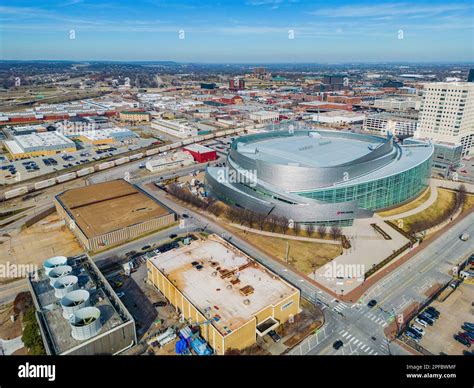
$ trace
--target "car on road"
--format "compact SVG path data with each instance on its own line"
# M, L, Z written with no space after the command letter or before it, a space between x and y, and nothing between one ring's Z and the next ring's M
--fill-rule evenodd
M276 343L280 342L281 338L276 332L275 330L273 330L269 331L269 335L275 343Z
M455 340L468 347L469 349L471 346L471 345L470 341L469 341L458 335L455 335L453 336Z
M428 323L424 320L418 317L416 319L415 317L415 322L422 326L426 328L428 325Z
M118 292L117 295L119 298L123 298L125 295L125 293L121 291L122 292Z
M183 213L182 216L182 218L189 218L189 215L185 213Z
M369 308L373 308L377 303L377 301L373 299L369 301L367 305Z
M343 341L339 340L335 341L333 344L333 348L336 350L340 349L343 345Z
M461 235L460 238L462 241L466 241L469 240L470 236L468 233L465 233Z
M149 249L152 247L150 245L146 245L142 247L142 248L140 249L144 251Z
M115 280L116 281L112 281L112 286L115 288L121 288L119 287L123 286L123 282Z
M153 306L156 307L163 307L167 306L167 302L165 301L160 301L153 303Z
M169 237L171 239L173 239L177 237L177 234L170 234Z

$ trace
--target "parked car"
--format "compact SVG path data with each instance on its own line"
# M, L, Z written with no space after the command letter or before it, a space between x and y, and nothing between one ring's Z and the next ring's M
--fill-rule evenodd
M173 239L177 237L177 234L170 234L169 237L171 239Z
M474 328L470 327L466 325L463 325L462 328L463 329L467 332L472 333L474 336Z
M467 333L463 332L458 332L458 335L471 343L474 343L474 338L471 338Z
M426 328L428 325L428 323L422 319L418 317L416 319L415 317L415 322L422 326Z
M415 331L422 336L425 334L425 331L420 327L416 325L412 325L411 328Z
M150 245L146 245L141 248L143 251L150 249L152 247Z
M118 292L117 295L120 299L121 298L125 296L125 293L121 291L122 292Z
M269 335L275 343L276 343L280 342L281 338L276 332L277 331L272 330L268 333Z
M153 303L153 306L156 307L164 307L168 304L167 303L166 301L160 301Z
M411 327L407 327L406 329L406 333L410 333L417 337L417 338L421 339L422 335L416 331L412 328Z
M420 336L415 334L411 331L406 330L406 335L412 339L416 342L419 342L420 340Z
M435 314L426 310L421 313L429 318L434 321L439 318L435 315Z
M343 341L339 340L335 341L333 344L333 348L336 350L340 349L343 345Z
M470 341L469 341L458 335L455 335L453 336L455 340L468 347L469 349L471 346L471 345Z
M377 303L377 301L373 299L369 301L367 305L369 308L373 308Z
M429 312L429 313L437 318L440 316L440 312L433 307L431 306L429 306L425 311Z
M429 326L433 326L434 322L434 320L433 320L425 314L423 313L418 316L418 317L422 319L426 322L427 322Z

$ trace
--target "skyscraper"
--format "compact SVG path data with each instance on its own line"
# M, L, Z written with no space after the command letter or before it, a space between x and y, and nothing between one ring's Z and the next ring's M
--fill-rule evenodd
M414 137L424 138L451 143L461 143L463 147L462 156L474 151L474 83L465 82L447 83L439 82L426 85L420 111L418 129Z

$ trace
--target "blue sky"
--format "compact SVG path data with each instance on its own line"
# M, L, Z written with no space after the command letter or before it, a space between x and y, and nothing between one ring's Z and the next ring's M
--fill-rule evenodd
M471 1L357 1L282 0L198 1L153 0L117 1L72 0L14 1L3 0L0 6L0 59L132 60L171 60L183 62L227 62L232 63L255 62L391 62L474 61L474 8ZM70 30L74 30L75 39L70 39ZM184 39L179 39L180 30L184 31ZM403 39L398 39L402 30Z

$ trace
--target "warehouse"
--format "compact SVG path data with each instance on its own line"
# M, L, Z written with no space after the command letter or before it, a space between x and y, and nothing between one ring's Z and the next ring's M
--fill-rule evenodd
M170 302L182 317L193 325L199 325L202 336L217 355L221 355L230 349L243 349L256 343L257 336L263 337L283 323L291 319L300 312L300 291L295 288L235 247L216 235L211 235L208 239L195 241L181 248L157 255L147 261L148 279Z
M183 148L183 151L189 152L193 157L196 162L201 163L205 163L211 161L213 161L217 159L217 154L215 150L199 144L192 144Z
M40 156L54 155L63 152L72 152L77 150L74 142L58 132L43 132L41 133L33 133L25 135L14 136L14 140L6 141L4 143L7 150L10 154L12 159L17 159Z
M110 144L127 141L134 139L138 137L133 131L123 128L115 127L117 128L107 128L94 130L84 131L79 134L78 139L85 143L96 145Z
M131 240L139 236L155 230L167 227L175 221L175 214L140 189L124 180L116 180L68 190L55 197L55 204L58 214L65 219L68 226L75 234L86 250L95 251Z

